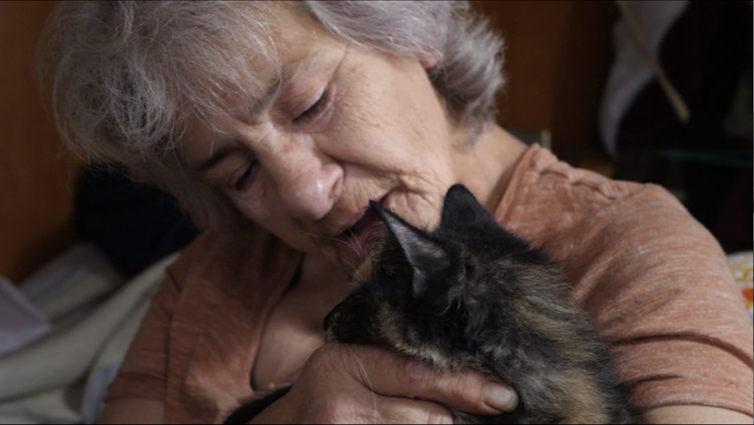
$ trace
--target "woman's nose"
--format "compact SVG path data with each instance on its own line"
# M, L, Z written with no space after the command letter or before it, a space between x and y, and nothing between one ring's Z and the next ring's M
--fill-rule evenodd
M281 168L281 175L276 178L278 194L286 209L296 218L308 220L318 220L327 215L342 193L344 173L341 165L303 147L299 147L296 153L289 152L284 159L287 165Z

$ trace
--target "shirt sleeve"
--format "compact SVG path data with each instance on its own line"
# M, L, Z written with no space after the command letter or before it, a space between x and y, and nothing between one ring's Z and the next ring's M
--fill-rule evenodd
M594 215L584 225L573 229L568 265L569 276L580 282L574 289L574 295L596 321L598 329L612 341L619 377L632 385L634 404L641 409L675 405L700 405L730 409L749 415L753 415L752 325L722 250L712 235L689 215L685 208L663 189L648 186Z
M146 399L164 401L166 392L168 369L168 350L172 317L180 292L175 279L168 268L168 274L157 294L153 297L149 308L119 370L118 374L108 389L105 402L117 399Z

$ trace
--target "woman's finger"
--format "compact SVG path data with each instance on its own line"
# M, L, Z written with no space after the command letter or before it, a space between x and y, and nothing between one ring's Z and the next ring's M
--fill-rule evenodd
M332 350L332 354L342 357L342 368L367 387L383 396L412 398L440 403L468 413L484 415L492 415L513 411L519 402L515 392L495 379L473 371L462 371L454 372L437 370L425 363L380 347L332 344L327 350Z
M375 414L370 418L366 418L368 423L409 424L450 424L454 423L454 418L450 410L436 403L432 402L417 400L413 400L401 397L386 397L375 394L375 405L373 409Z

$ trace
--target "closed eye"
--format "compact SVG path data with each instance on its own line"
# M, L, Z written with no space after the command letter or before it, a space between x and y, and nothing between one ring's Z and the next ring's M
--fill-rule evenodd
M244 172L236 181L234 185L235 190L241 192L246 186L250 179L253 170L256 165L256 162L252 162L247 168Z
M329 102L329 90L325 87L320 95L316 101L305 111L295 118L294 118L293 122L296 124L303 124L316 118L322 113Z

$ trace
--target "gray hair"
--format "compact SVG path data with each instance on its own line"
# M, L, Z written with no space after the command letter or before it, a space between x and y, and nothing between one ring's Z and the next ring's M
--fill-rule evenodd
M65 145L84 159L123 164L135 179L157 185L174 195L200 228L237 222L238 213L221 191L201 183L188 171L180 153L180 141L192 116L202 118L226 110L228 93L252 99L260 95L261 83L249 69L251 64L261 60L277 65L275 42L266 21L280 6L272 2L180 1L93 1L60 3L47 27L41 47L40 82L51 96L55 120ZM469 140L475 140L496 117L495 97L502 87L502 39L491 31L485 20L475 17L466 1L302 1L293 3L317 19L329 31L355 45L403 56L437 60L437 65L427 75L457 121L469 131Z

